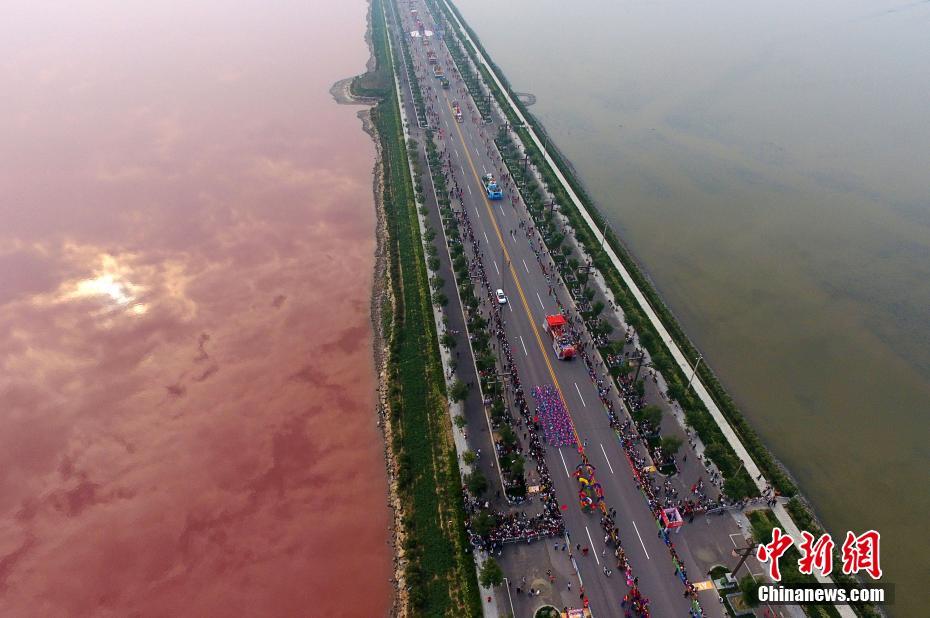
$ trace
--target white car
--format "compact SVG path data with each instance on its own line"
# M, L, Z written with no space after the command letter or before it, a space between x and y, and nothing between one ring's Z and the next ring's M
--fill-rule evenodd
M509 301L508 300L502 289L497 289L496 292L496 296L498 303L502 305L507 303Z

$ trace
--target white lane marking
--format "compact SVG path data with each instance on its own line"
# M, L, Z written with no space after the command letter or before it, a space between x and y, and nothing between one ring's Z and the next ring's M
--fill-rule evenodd
M508 594L509 601L511 608L511 615L514 616L516 615L514 608L510 590L510 583L507 578L504 578L505 582L507 582L507 586L506 586Z
M570 479L572 475L570 475L568 470L567 465L562 454L561 449L557 452L559 452L566 474Z
M476 155L476 157L480 158L480 155L477 149L477 147L474 147L474 151Z
M522 347L526 356L528 356L528 352L523 339L522 336L518 336L520 340L521 344Z
M470 185L466 185L466 187L470 195L472 194L472 189L471 191Z
M537 297L542 308L545 312L545 306L538 292L536 292Z
M494 267L495 265L495 270L496 270L498 275L500 275L500 271L497 264L496 265L496 261L493 261Z
M593 541L587 526L585 526L586 533L589 539L591 553L593 554L596 560L598 565L600 564L596 549L595 549Z
M500 203L498 203L499 211L500 209L501 215L502 217L506 217L505 216L504 212Z
M483 230L483 233L485 238L488 245L490 245L490 241L486 233L487 232Z
M574 382L575 387L581 401L584 407L586 407L586 403L585 402L578 386L576 382Z
M527 265L525 261L526 260L520 260L522 261L526 272L529 274L529 270Z
M476 207L475 210L477 216L480 220L481 215L480 214L480 209Z
M512 303L509 303L508 301L507 305L511 312L513 312L513 310Z
M464 168L460 163L460 170L462 174L462 177L465 178L466 176ZM457 151L452 151L455 152Z
M606 451L602 443L600 445L606 461L607 461L608 467L613 475L614 471L610 462L607 456Z
M631 520L634 526L634 528L640 541L647 558L647 559L651 559L650 558L646 549L644 543L636 525L635 521Z

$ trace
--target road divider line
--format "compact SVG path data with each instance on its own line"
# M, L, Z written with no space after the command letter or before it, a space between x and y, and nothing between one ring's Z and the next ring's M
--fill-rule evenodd
M586 404L578 386L576 382L573 382L574 385L581 401L584 407L586 407Z
M588 537L590 546L590 551L595 558L598 565L600 564L596 549L594 546L593 540L591 536L587 526L585 526L586 533Z
M605 459L612 474L614 473L614 471L604 448L603 444L601 443L600 445L602 452L604 455Z
M563 467L565 470L567 477L571 478L571 476L568 470L564 457L560 448L558 451L563 464Z
M507 589L508 597L511 609L511 615L516 616L510 590L511 585L508 579L505 577L504 579L507 584L506 589Z
M651 559L649 556L648 552L645 547L645 545L639 532L635 520L631 520L633 524L635 530L640 541L642 547L647 558L647 559Z
M528 302L516 271L511 260L499 227L494 219L489 203L485 200L485 207L488 212L505 258L508 265L523 306L526 315L531 324L532 330L542 357L556 390L568 416L576 443L581 446L581 441L579 436L566 399L549 357L547 346L543 344L542 336L530 310ZM477 182L481 183L475 165L468 152L466 147L464 151L474 177ZM465 144L465 139L460 127L456 123L456 130L463 145ZM451 113L451 107L447 101L447 106Z

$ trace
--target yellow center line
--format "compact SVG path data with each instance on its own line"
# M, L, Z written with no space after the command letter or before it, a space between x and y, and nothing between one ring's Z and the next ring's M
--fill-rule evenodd
M562 403L569 418L579 451L583 451L582 442L578 434L566 400L552 366L550 359L528 305L522 286L507 249L492 209L486 198L484 203L507 262L512 277L515 283L525 311L531 325L541 353ZM460 127L456 121L455 126L460 138L467 160L475 178L484 190L481 178L477 171L469 152ZM446 101L450 111L453 111L446 94Z

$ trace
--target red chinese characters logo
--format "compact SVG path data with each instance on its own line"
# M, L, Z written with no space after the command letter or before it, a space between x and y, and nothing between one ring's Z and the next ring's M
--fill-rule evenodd
M867 572L872 579L877 580L882 576L879 557L880 543L880 533L874 530L870 530L857 537L852 531L848 532L842 547L842 570L844 574L855 574L861 571Z
M778 560L788 549L793 543L793 539L788 535L784 534L779 527L772 528L772 540L770 543L759 545L756 554L757 559L761 562L770 562L769 569L769 574L772 580L777 582L781 580L781 575L778 564Z
M825 576L829 575L833 568L833 557L832 552L835 544L829 534L824 534L814 542L815 536L806 531L802 532L803 541L799 547L802 556L798 561L799 573L810 575L815 567Z

